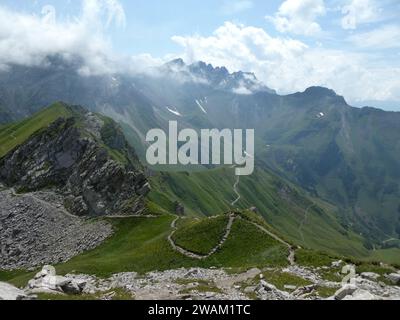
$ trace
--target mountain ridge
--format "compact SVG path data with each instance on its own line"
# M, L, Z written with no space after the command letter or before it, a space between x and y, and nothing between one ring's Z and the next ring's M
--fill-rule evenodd
M178 121L180 128L220 128L243 129L254 128L256 133L256 165L264 170L271 170L276 174L290 181L315 196L332 203L339 208L337 217L346 229L353 230L364 236L367 248L397 249L396 244L384 242L389 238L399 238L400 222L398 213L399 201L399 161L397 156L400 151L399 112L387 112L366 108L360 109L349 106L343 97L326 88L312 87L302 92L283 96L262 91L251 94L237 94L231 90L225 90L200 81L180 81L176 74L165 72L162 77L153 75L89 76L83 77L70 68L29 69L20 67L15 73L0 74L0 81L3 85L3 92L0 96L0 104L26 115L57 100L84 105L92 111L103 113L119 122L130 143L134 147L142 161L145 161L145 135L152 127L167 130L169 121ZM17 87L18 83L24 83L24 91ZM202 68L216 68L201 64ZM225 74L224 68L217 71Z

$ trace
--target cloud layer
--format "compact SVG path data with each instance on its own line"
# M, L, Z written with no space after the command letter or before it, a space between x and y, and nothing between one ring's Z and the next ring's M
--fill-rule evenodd
M112 67L113 54L111 46L104 36L104 29L110 27L113 22L122 27L125 23L125 15L122 7L117 0L87 0L83 2L81 15L66 22L57 22L57 18L55 8L48 5L42 8L41 15L32 15L15 12L0 6L0 68L9 64L38 65L45 62L46 56L58 54L62 55L67 59L73 56L81 57L84 61L85 66L80 72L87 73L100 73L109 72Z
M271 21L279 32L288 32L296 34L311 35L316 35L321 34L322 30L319 24L316 22L317 18L326 14L325 4L323 0L285 0L279 8L278 12L272 17L267 15L266 19Z
M317 85L333 88L351 101L356 102L362 100L400 100L400 68L387 67L374 65L367 55L339 50L326 49L322 47L313 48L300 41L288 38L272 37L263 29L226 22L209 37L195 36L176 36L172 39L184 48L184 59L189 62L200 60L207 61L217 66L225 66L232 71L244 70L253 72L270 87L282 93L301 91L310 86Z
M231 71L253 71L262 82L281 93L289 93L303 90L312 85L326 86L345 96L352 103L369 100L386 101L400 101L400 65L395 53L386 54L384 50L395 51L400 45L400 24L395 21L385 22L377 0L284 0L276 13L267 17L274 24L265 23L265 27L274 27L279 31L278 35L272 35L263 28L230 22L226 22L209 35L176 35L171 39L182 48L166 57L156 57L145 53L134 56L121 56L114 51L109 39L106 35L108 30L115 27L123 28L126 23L125 11L118 0L83 0L81 10L78 16L59 21L55 8L51 6L44 6L39 14L28 14L15 11L0 6L0 69L12 63L32 66L46 63L46 56L58 54L67 59L78 56L82 59L83 65L79 72L84 75L125 72L138 72L148 70L149 66L159 65L169 58L182 57L187 62L194 62L200 60L219 66L225 66ZM340 43L337 48L324 45L325 37L317 38L324 43L305 40L324 35L325 29L322 19L331 13L333 9L337 14L337 28L343 32L342 39L334 39ZM232 2L225 2L225 14L234 14L243 10L248 10L255 4L251 0L237 0ZM335 9L328 6L329 3L341 4ZM358 31L359 26L363 26L362 31Z
M371 23L379 20L382 10L379 6L375 0L350 0L348 4L347 4L342 7L342 12L344 15L342 19L341 24L344 29L356 29L358 25L367 23Z

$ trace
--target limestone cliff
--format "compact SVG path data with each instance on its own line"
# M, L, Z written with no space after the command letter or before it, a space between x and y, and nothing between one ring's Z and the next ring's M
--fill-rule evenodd
M9 187L13 187L19 192L27 192L50 188L56 189L64 198L64 204L68 211L79 216L86 215L98 216L111 215L124 215L139 214L144 210L143 198L149 190L149 185L134 151L127 143L122 132L117 124L110 119L97 114L90 113L79 107L68 107L72 116L60 118L35 133L0 160L0 180Z

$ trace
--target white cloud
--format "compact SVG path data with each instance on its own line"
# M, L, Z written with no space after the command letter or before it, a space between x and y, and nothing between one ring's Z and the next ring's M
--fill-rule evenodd
M344 16L341 22L342 28L347 30L352 29L356 29L358 25L362 24L375 22L380 20L383 9L379 7L378 3L374 0L348 0L348 3L342 7L342 12Z
M400 101L400 63L381 61L376 57L371 57L366 53L355 53L342 50L328 50L321 44L315 47L311 47L295 39L271 36L264 29L227 22L209 36L174 36L173 40L183 47L182 57L188 62L202 60L218 66L225 66L232 71L251 71L270 87L284 93L303 90L311 85L322 85L332 88L352 101L367 100L385 100ZM180 56L179 54L162 58L155 58L148 54L143 54L132 57L119 56L114 52L105 32L114 23L120 26L125 25L125 14L119 2L115 0L84 0L81 13L77 17L58 21L54 7L44 6L40 15L21 13L0 6L0 69L10 64L37 65L45 63L48 56L58 54L68 58L77 56L81 58L84 64L80 72L85 75L124 72L145 72L149 66L159 65L169 58ZM376 48L399 47L400 27L396 25L389 25L367 33L353 35L347 39L359 47ZM299 16L311 18L296 22L299 26L306 20L310 23L317 16L315 12L324 13L323 1L302 0L303 4L318 4L313 14ZM289 0L280 12L288 17L294 17L294 12L303 11L301 4L295 5ZM247 94L242 88L237 88L240 93Z
M76 18L61 22L57 21L55 8L51 6L46 6L41 10L42 15L19 13L0 6L0 68L10 64L37 65L44 63L49 55L60 54L67 58L77 56L83 59L85 67L81 70L84 74L110 72L114 66L112 49L104 34L104 29L110 27L113 22L120 26L125 24L125 15L122 7L117 0L84 0L81 15Z
M313 48L297 40L269 36L263 29L226 22L209 37L193 36L176 36L172 39L184 48L184 59L189 62L200 60L209 62L217 66L225 66L231 71L250 71L255 73L265 84L281 93L288 93L303 90L310 86L316 85L329 87L343 95L352 102L370 100L400 100L400 67L392 66L374 66L373 59L365 54L360 54L338 50L332 50L321 47Z
M121 27L125 26L126 22L126 18L124 10L122 6L118 0L83 0L82 16L81 21L88 24L94 25L98 27L103 25L105 20L105 26L108 27L114 22L115 22L117 26Z
M400 25L386 25L368 32L354 34L347 39L357 46L363 48L373 48L381 50L381 49L396 48L400 48Z
M249 0L225 0L222 7L222 12L225 14L230 15L239 13L246 10L250 9L254 7L253 1Z
M322 32L321 27L316 21L318 17L320 17L326 14L326 10L324 0L286 0L280 7L277 13L273 17L267 16L266 18L273 23L278 31L283 33L286 32L311 36L320 34Z

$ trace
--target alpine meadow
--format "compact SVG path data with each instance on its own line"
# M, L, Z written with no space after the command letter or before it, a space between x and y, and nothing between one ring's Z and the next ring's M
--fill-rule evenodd
M188 312L183 305L158 301L225 301L226 308L215 304L198 309L209 315L253 315L251 301L381 300L400 300L400 60L398 54L400 35L400 2L392 0L300 0L166 1L88 0L70 1L52 0L31 2L4 0L0 5L0 300L137 300L157 301L146 313L151 319L182 318ZM230 301L250 301L233 306Z

